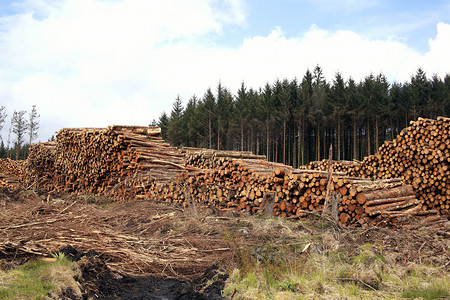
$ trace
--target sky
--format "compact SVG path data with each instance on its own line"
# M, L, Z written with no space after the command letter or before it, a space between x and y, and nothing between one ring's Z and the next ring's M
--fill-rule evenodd
M235 95L243 80L247 87L257 89L278 79L301 79L307 70L319 65L330 82L338 71L347 79L351 77L358 81L371 74L384 73L390 82L407 82L420 66L430 78L434 73L443 78L450 70L450 1L380 0L166 0L0 0L0 106L5 106L7 115L1 134L6 145L11 117L14 111L25 110L29 113L35 104L40 117L39 141L46 141L59 129L69 127L105 127L109 125L147 125L164 112L169 113L178 94L185 104L194 95L201 98L209 87L215 91L219 81Z

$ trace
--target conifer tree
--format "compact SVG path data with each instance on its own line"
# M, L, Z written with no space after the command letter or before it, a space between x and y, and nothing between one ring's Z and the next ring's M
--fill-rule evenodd
M38 137L39 123L40 123L39 120L40 115L38 113L37 115L36 105L34 105L33 104L32 109L29 115L28 126L29 140L29 144L31 147L31 143Z
M29 125L27 121L24 117L26 111L14 111L14 113L12 119L12 131L15 135L16 133L15 152L15 159L17 160L19 159L19 155L22 145L24 141L24 138Z
M3 125L5 121L7 115L5 111L5 106L0 106L0 134L2 130L4 125ZM0 135L0 139L2 142L3 144L3 140L1 136Z

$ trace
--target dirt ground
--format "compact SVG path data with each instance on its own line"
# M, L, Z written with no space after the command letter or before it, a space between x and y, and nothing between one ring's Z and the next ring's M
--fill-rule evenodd
M194 206L186 208L153 201L132 201L125 203L112 203L108 200L92 196L54 195L41 194L30 191L9 191L3 188L0 192L0 269L9 269L37 257L47 256L61 251L79 263L83 276L79 280L82 286L85 298L108 299L222 299L221 292L233 263L233 252L227 237L232 236L235 242L244 245L252 245L266 241L284 240L284 232L291 231L303 232L311 237L315 235L318 227L314 225L314 221L296 223L288 228L281 223L270 227L256 226L252 218L228 212L224 214ZM447 230L424 227L406 230L393 230L385 228L331 228L321 232L321 241L314 246L318 252L324 248L333 248L337 250L358 251L358 246L368 243L378 245L384 256L395 263L414 262L435 264L450 272L449 241ZM71 300L71 291L66 291L65 296Z

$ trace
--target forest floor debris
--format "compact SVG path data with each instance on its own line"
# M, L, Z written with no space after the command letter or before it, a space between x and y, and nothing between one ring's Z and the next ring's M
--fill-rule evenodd
M122 204L94 196L54 195L40 194L29 191L1 192L4 200L0 214L0 269L5 272L31 261L61 253L78 263L82 275L78 280L84 298L93 297L104 299L219 299L223 298L242 299L256 299L261 296L285 299L293 297L304 299L314 296L324 299L331 299L336 296L352 299L355 292L380 298L383 293L392 298L401 298L436 291L438 296L449 295L449 287L433 286L430 279L450 280L450 240L447 231L424 226L413 229L363 228L339 228L318 217L302 221L291 221L279 218L240 215L230 212L220 214L193 206L187 208L149 201L132 201ZM66 291L65 297L78 300L78 294ZM326 269L336 272L332 277L329 273Z

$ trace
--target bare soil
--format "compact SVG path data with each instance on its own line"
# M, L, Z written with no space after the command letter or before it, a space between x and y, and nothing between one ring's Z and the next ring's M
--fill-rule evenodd
M233 236L233 243L250 247L268 241L276 242L286 239L284 232L293 230L309 236L312 241L317 234L321 239L315 246L317 252L324 248L346 251L357 256L361 245L369 243L377 245L382 255L394 263L412 262L437 265L450 272L449 242L448 231L426 227L406 230L402 229L373 228L363 229L329 227L325 229L318 227L315 220L294 223L287 228L282 224L265 228L254 223L255 218L232 213L224 214L194 206L186 208L153 201L131 201L124 203L112 203L108 200L91 196L51 195L19 190L12 192L3 188L0 192L0 269L13 268L29 260L59 252L64 253L79 264L83 274L79 281L83 288L84 298L111 299L222 299L221 291L233 266L233 248L228 237ZM65 291L65 297L72 299L71 291Z

